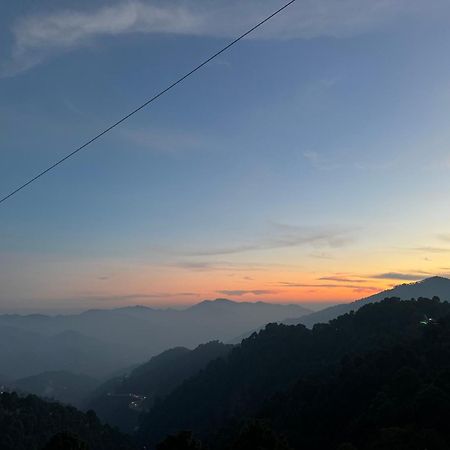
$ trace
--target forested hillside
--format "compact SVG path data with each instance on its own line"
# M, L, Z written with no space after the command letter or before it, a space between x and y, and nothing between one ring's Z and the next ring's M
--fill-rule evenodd
M124 435L101 423L92 411L84 414L74 408L51 402L47 402L33 395L21 397L14 393L0 393L0 450L39 450L43 449L66 450L78 449L95 450L131 450L137 448L133 444L131 438Z
M108 381L96 390L87 406L96 411L100 418L110 424L115 425L125 431L132 432L138 423L138 418L140 413L149 409L157 399L165 396L189 377L194 375L207 366L210 361L227 355L233 346L223 344L217 341L213 341L199 346L192 350L182 347L168 350L154 357L146 363L136 368L127 376Z
M439 297L443 301L450 301L450 279L445 277L433 276L417 282L397 285L391 289L383 291L365 298L360 299L350 303L344 303L332 306L303 316L295 319L288 319L283 323L290 324L303 324L310 328L317 323L325 323L351 311L356 311L363 306L372 303L380 302L386 298L396 297L402 300L408 300L414 298L431 298L435 296Z
M412 301L387 300L361 308L358 312L347 314L327 324L320 324L310 330L302 326L269 325L263 331L248 338L226 358L212 363L208 368L184 383L144 416L139 434L141 442L152 445L177 430L191 430L212 448L233 448L251 440L266 439L272 443L258 447L269 449L287 445L297 449L360 448L420 448L428 438L428 449L448 448L450 440L442 419L450 414L450 305L436 299Z

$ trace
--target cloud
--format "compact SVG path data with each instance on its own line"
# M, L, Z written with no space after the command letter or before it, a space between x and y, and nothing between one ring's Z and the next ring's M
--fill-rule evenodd
M98 8L80 9L62 9L27 15L16 21L12 26L13 42L10 60L6 62L3 73L11 75L29 69L53 55L89 45L99 38L121 36L134 33L183 35L216 37L229 39L238 35L286 2L278 0L249 0L245 2L237 0L213 0L206 2L195 0L168 0L164 1L124 0ZM446 5L443 0L433 0L425 5L421 0L302 0L292 5L289 9L272 20L252 35L253 38L280 39L327 37L345 37L373 30L402 16L426 12L431 9L429 3Z
M208 150L214 147L214 141L206 139L203 134L201 137L191 133L168 129L148 129L150 128L141 129L121 128L120 134L125 141L130 142L135 146L154 152L174 154L180 154L193 151Z
M446 233L442 234L438 234L437 236L439 240L440 239L442 241L446 242L450 242L450 234Z
M333 256L327 253L323 252L314 252L307 255L310 257L318 259L324 259L328 260L335 259Z
M438 253L436 254L442 253L446 253L450 252L450 248L441 247L425 246L423 247L415 247L409 250L411 250L421 252L434 253Z
M380 291L380 288L373 286L365 286L349 284L312 284L292 282L278 282L280 286L292 288L313 288L328 289L343 288L352 289L357 292L376 292Z
M315 168L319 170L335 170L343 167L342 163L338 162L333 158L329 158L322 155L315 151L307 151L303 153L303 157Z
M241 296L249 294L251 294L256 296L265 295L275 294L279 291L270 290L218 290L217 293L229 296Z
M251 262L247 263L235 263L227 261L179 261L168 265L170 267L179 268L191 271L199 272L216 271L233 271L237 272L256 271L260 271L269 270L274 267L291 267L283 264L273 264L255 263ZM251 277L244 277L246 279L250 281Z
M323 227L309 227L272 223L268 232L264 235L251 241L229 246L178 250L165 249L170 253L177 253L186 256L209 256L241 253L251 251L257 251L271 249L306 246L317 248L327 247L330 248L339 248L348 245L354 241L354 236L355 228L335 226Z
M416 281L424 279L429 274L425 272L416 274L410 273L409 273L387 272L389 273L383 273L370 276L370 278L377 279L397 280L401 280Z
M112 303L132 301L142 301L158 299L179 297L198 296L198 294L193 292L157 292L155 293L135 293L120 295L87 295L80 297L76 299L75 298L67 299L68 300L87 302L112 302Z
M366 281L362 279L356 279L339 276L330 276L328 277L324 277L318 278L318 280L323 281L332 281L344 283L363 283Z
M396 161L393 160L389 161L356 161L343 158L339 159L337 156L329 157L316 151L303 151L303 156L311 165L315 169L323 171L332 171L342 169L352 169L362 171L379 171L391 169L396 165Z

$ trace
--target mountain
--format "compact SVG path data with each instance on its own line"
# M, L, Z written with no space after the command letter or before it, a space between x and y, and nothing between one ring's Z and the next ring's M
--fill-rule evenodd
M110 450L130 450L137 449L130 438L107 426L101 424L95 414L91 411L85 414L72 407L45 401L33 395L22 397L14 393L0 393L0 449L5 450L17 450L22 449L26 450L75 449Z
M173 348L164 352L131 371L129 375L110 380L97 388L87 406L87 407L94 410L102 420L109 424L118 426L121 430L131 432L137 425L140 412L150 409L156 399L164 397L185 380L205 368L210 361L226 356L232 350L232 345L227 345L214 341L199 346L193 350L182 347Z
M70 404L77 407L81 407L84 401L99 384L98 380L85 375L71 373L64 371L56 371L54 372L45 372L38 375L24 378L8 383L8 389L36 395L43 398L55 400L66 404Z
M15 379L37 374L47 371L59 371L80 372L96 376L105 376L117 368L117 353L113 345L71 330L59 331L52 334L43 325L40 332L28 329L28 324L15 319L18 326L11 326L0 320L0 360L6 377ZM24 322L28 320L25 315Z
M230 300L219 299L212 301L205 301L183 310L165 309L154 309L140 306L105 310L90 310L80 314L51 316L41 315L0 315L0 359L5 377L20 378L48 371L66 371L85 374L97 378L106 377L113 372L143 361L167 349L182 345L191 348L212 340L228 341L239 335L268 323L301 316L310 311L298 305L282 305L278 304L234 302Z
M354 302L337 305L294 319L289 319L284 322L287 324L303 324L310 328L317 323L325 323L341 315L351 311L355 311L367 304L381 301L385 298L396 297L402 300L406 300L423 297L426 298L438 297L443 301L450 301L450 279L436 276L428 278L418 282L400 285Z
M182 383L143 416L138 434L141 443L150 446L176 431L191 430L198 436L205 439L212 449L217 448L222 436L232 437L243 421L264 418L277 423L282 430L284 421L292 443L303 442L298 448L338 448L327 434L327 427L339 434L344 428L340 415L348 421L347 429L350 434L352 421L360 420L361 436L364 436L364 417L386 402L384 395L392 402L390 409L405 412L401 399L391 399L390 390L383 394L384 384L393 382L390 377L405 364L419 364L423 371L423 387L433 385L433 377L442 376L440 384L447 383L447 390L439 407L430 416L430 420L447 417L450 412L450 331L450 304L434 300L403 301L389 299L378 303L367 304L356 312L343 315L327 324L318 324L311 330L302 325L291 326L270 324L262 331L253 335L231 351L227 357L213 361L201 372ZM400 416L385 416L388 426L404 426ZM279 407L280 415L274 405L290 402L289 409ZM347 370L350 374L345 384L339 385L339 377L346 376ZM364 377L358 378L359 363L364 369ZM415 423L413 418L406 416L402 419ZM289 401L291 392L298 403ZM381 448L409 448L392 445ZM431 403L424 411L430 415ZM268 448L263 446L250 446L246 448ZM371 370L371 354L380 356L374 357ZM326 445L319 445L322 439L327 440ZM316 421L306 419L309 413ZM432 365L427 373L427 360ZM369 397L362 397L365 388ZM375 436L367 435L368 443ZM330 398L336 398L340 396L334 404ZM229 443L222 448L233 448ZM311 441L301 439L303 434ZM412 397L412 403L420 400ZM338 439L346 439L342 433ZM367 402L360 404L358 398ZM405 347L407 351L395 349ZM329 410L335 415L330 417Z

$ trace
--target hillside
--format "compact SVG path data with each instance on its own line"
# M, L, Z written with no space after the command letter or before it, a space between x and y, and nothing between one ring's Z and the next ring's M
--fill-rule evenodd
M51 440L60 442L64 440L62 433L72 436L69 440L79 442L80 447L69 447L94 450L129 450L136 449L130 438L100 423L93 411L84 414L74 408L42 400L32 395L21 397L14 393L0 393L0 449L5 450L42 450ZM62 446L48 446L48 448L69 448Z
M25 393L30 393L46 399L50 399L78 407L83 406L85 399L99 384L98 380L87 376L63 371L58 371L54 372L45 372L38 375L28 377L16 380L7 384L8 389Z
M124 431L132 432L137 425L140 412L150 409L156 399L164 397L185 380L205 368L210 361L226 356L233 347L216 341L201 345L192 350L180 347L168 350L154 357L149 361L133 370L129 375L108 381L97 389L88 403L87 407L94 410L102 420L112 425L116 425Z
M398 346L409 346L423 338L424 327L428 330L426 316L436 322L450 314L450 305L437 300L399 301L393 299L365 306L355 313L347 314L326 324L317 325L311 331L303 326L269 325L262 331L245 340L224 359L213 362L205 370L185 382L160 402L144 417L138 434L142 443L153 444L176 430L191 430L210 444L219 442L217 435L226 427L232 427L224 435L232 437L234 428L244 420L260 417L264 408L294 388L302 379L327 381L332 376L339 373L341 361L354 361L358 364L358 358L373 352L389 352ZM317 404L313 402L303 411L303 405L310 397L291 405L292 411L285 412L292 415L312 413L319 415L329 409L336 411L342 404L345 392L350 395L351 383L342 385L343 393L339 403L324 405L326 398ZM313 428L311 422L304 422L312 427L308 434L320 442L321 434L314 434L313 429L326 435L326 427L317 423ZM271 421L282 421L283 408L278 417L276 408L271 410ZM450 337L450 325L445 321L445 335ZM345 409L345 413L354 420L352 409ZM332 448L334 447L307 446L298 448ZM398 359L394 362L398 368L402 360ZM370 408L366 405L358 405L359 409ZM443 359L442 364L447 365L450 359ZM434 330L434 322L430 323L429 327Z
M85 374L97 378L106 377L118 370L146 360L164 350L182 345L191 348L208 341L217 340L225 342L250 330L261 326L267 323L300 316L310 311L298 305L282 305L276 304L235 302L223 299L212 301L205 301L184 310L164 309L154 309L140 306L106 310L91 310L80 314L51 316L41 315L0 315L0 358L5 377L20 378L48 371L66 371Z
M353 310L355 311L367 304L381 301L385 298L396 297L402 300L416 299L422 297L427 298L438 297L443 301L450 301L450 279L436 276L428 278L418 282L413 283L403 284L351 303L337 305L294 319L289 319L284 322L287 324L303 324L310 328L317 323L325 323L343 314L345 314Z

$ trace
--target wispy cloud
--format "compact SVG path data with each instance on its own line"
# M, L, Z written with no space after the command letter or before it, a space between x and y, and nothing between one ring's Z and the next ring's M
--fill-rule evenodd
M275 267L285 268L290 267L289 265L272 263L268 264L253 262L246 262L238 263L227 261L178 261L167 265L170 267L184 269L189 271L200 272L216 271L223 272L229 271L234 272L264 271L272 269ZM253 279L250 277L244 277L245 279L249 280Z
M274 294L278 293L278 291L270 290L218 290L217 293L229 296L241 296L249 294L257 296Z
M366 281L362 279L350 278L343 276L329 276L327 277L322 277L318 278L318 280L323 281L331 281L343 283L363 283Z
M313 252L308 255L308 256L316 259L321 259L330 260L335 259L333 256L328 253L324 252Z
M318 278L318 281L329 281L343 283L364 283L371 279L390 280L412 281L416 281L421 280L425 278L431 274L428 272L418 270L413 272L389 272L373 274L360 275L354 274L351 276L338 274L330 276L326 276Z
M315 151L303 151L303 157L315 168L319 170L335 170L343 167L343 163L339 162L334 158L330 158L323 155Z
M254 251L282 248L306 246L317 248L327 247L330 248L339 248L353 243L355 239L355 228L338 226L320 227L307 227L275 223L272 223L268 232L264 235L250 241L228 246L206 248L184 249L164 249L170 253L177 253L186 256L208 256L232 254Z
M214 142L203 135L201 137L192 133L179 131L170 129L138 129L124 128L119 131L121 136L125 141L133 143L133 147L137 147L151 152L160 153L179 154L194 151L209 150L214 147Z
M322 153L315 151L303 151L303 156L315 169L323 171L331 171L343 169L352 169L362 171L379 171L391 169L396 166L396 161L392 160L386 161L356 161L348 157L328 156Z
M73 9L55 10L38 14L32 14L21 18L12 26L13 42L10 60L3 66L4 74L14 74L28 69L40 63L52 55L89 45L97 39L134 33L150 33L221 37L229 38L238 34L284 3L279 0L268 0L264 3L257 0L250 0L243 2L236 0L214 0L206 2L191 0L169 0L165 1L123 0L103 7L80 10ZM255 38L301 38L308 39L321 36L344 37L368 31L385 24L400 16L431 9L429 3L424 8L424 3L419 0L342 0L338 2L334 0L304 0L293 5L288 12L277 17L254 35ZM443 4L442 0L432 0L432 3Z
M450 252L450 248L444 247L428 246L425 246L421 247L415 247L408 250L410 250L419 252L434 253L438 253L436 254L443 253L448 253Z
M416 281L424 279L429 273L424 272L418 273L406 273L390 272L386 272L388 273L384 273L372 275L369 277L375 279L400 280L411 281Z
M311 284L307 283L287 282L279 282L278 285L289 288L312 288L329 289L344 288L348 289L352 289L357 292L376 292L380 291L380 287L370 286L365 286L350 284L340 284L342 283L334 284L327 283L323 284Z
M135 293L120 295L86 295L79 298L80 301L84 302L88 301L99 302L116 302L139 301L143 301L150 300L167 298L184 297L197 296L197 293L189 292L157 292L153 293Z

